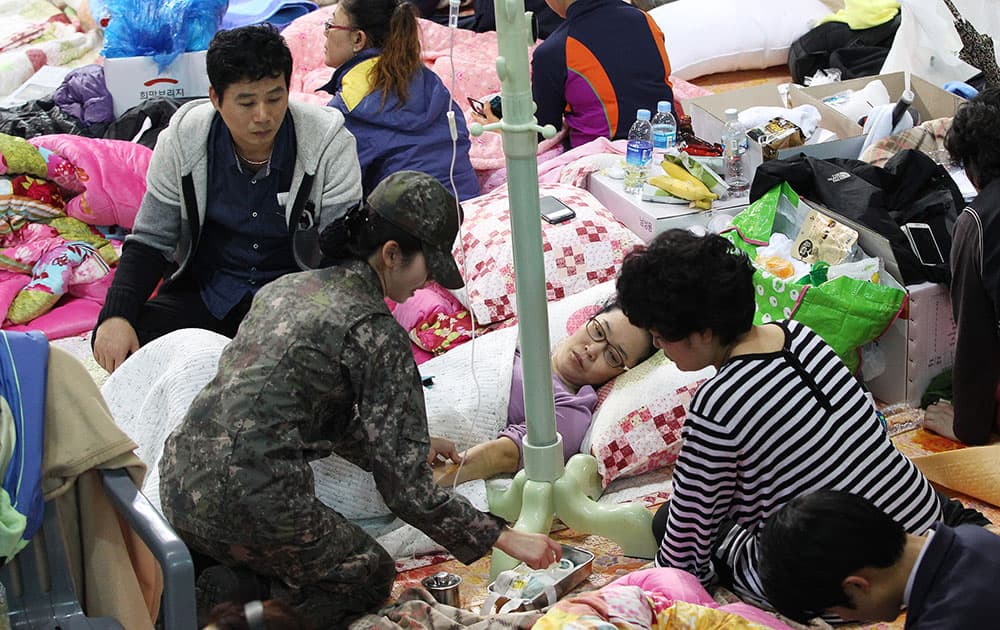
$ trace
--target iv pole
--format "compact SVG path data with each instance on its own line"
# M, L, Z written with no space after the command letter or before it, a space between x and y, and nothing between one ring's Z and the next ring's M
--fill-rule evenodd
M519 325L519 339L523 370L527 434L523 444L524 469L519 471L506 492L487 483L487 498L492 512L514 522L517 530L548 533L555 515L577 532L599 534L620 544L625 555L652 559L658 547L651 530L652 514L639 504L608 506L595 503L602 490L595 457L577 453L564 466L560 434L556 433L548 332L548 321L538 191L537 132L550 139L557 132L550 124L541 129L534 118L535 105L531 96L527 50L531 41L530 14L525 12L523 0L494 0L499 47L496 69L502 85L502 121L484 126L478 123L470 124L470 133L477 136L486 131L501 130L507 170ZM491 577L517 565L519 561L494 548L491 565Z

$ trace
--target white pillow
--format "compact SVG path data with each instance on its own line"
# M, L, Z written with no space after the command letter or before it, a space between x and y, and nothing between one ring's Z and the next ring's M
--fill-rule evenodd
M821 18L832 12L821 0L677 0L648 11L665 36L665 47L671 63L671 76L687 80L714 73L748 69L758 69L787 64L790 45L809 30Z

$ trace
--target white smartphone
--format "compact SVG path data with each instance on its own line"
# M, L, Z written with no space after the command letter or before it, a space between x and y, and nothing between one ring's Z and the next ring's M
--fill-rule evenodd
M571 219L575 217L575 211L555 197L549 196L542 196L540 199L540 209L542 218L546 221L553 224L563 222Z
M925 223L913 222L905 224L901 228L906 235L912 249L922 264L929 266L941 264L945 262L944 258L934 235L929 225Z

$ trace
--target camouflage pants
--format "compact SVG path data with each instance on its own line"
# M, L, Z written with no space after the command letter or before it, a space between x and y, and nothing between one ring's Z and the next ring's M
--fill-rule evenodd
M188 532L178 531L182 539L194 550L211 557L224 565L243 568L271 580L271 595L292 605L318 628L346 627L347 620L380 607L388 599L395 576L395 563L386 551L357 525L337 515L336 526L331 534L318 537L305 532L296 540L284 543L272 542L263 544L229 543L210 540Z

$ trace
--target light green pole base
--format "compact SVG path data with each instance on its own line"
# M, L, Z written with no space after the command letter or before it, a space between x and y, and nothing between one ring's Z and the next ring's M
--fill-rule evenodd
M653 559L658 545L652 534L652 514L643 506L635 503L613 506L602 505L595 501L603 491L595 457L578 453L567 462L564 474L554 482L529 481L524 470L518 472L509 488L503 490L498 483L487 483L487 498L491 512L510 521L515 521L514 530L548 533L554 515L576 532L603 536L619 544L625 556ZM500 572L515 567L519 562L498 550L494 550L491 565L491 578L495 579Z

